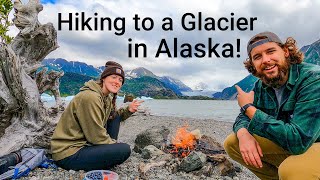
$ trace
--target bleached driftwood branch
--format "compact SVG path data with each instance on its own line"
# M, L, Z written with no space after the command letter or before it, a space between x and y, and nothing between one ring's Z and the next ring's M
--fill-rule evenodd
M44 107L40 99L40 93L44 90L39 91L34 75L39 66L41 68L41 62L49 53L58 48L57 41L57 33L52 24L48 23L42 26L38 20L38 13L44 8L38 0L31 0L26 4L22 4L20 0L14 2L15 15L14 24L20 31L19 33L10 44L0 44L0 156L20 149L25 146L48 146L50 134L53 130L54 125L48 117L48 112ZM53 86L57 84L53 83Z

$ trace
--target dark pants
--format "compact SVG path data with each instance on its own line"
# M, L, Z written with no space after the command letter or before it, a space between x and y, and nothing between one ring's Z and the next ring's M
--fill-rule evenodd
M67 170L71 169L76 170L84 170L86 171L104 169L109 169L117 165L122 163L129 158L130 154L131 154L131 150L129 145L124 143L116 143L114 144L110 144L98 145L88 146L81 148L78 152L73 155L58 161L55 161L57 165ZM113 139L117 139L119 131L121 118L117 117L113 120L108 120L106 127L108 133Z

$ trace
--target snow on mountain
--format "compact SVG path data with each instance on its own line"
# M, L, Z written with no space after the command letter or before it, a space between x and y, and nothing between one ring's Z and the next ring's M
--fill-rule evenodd
M194 90L199 90L200 91L207 90L208 89L208 85L203 82L198 83L195 87Z

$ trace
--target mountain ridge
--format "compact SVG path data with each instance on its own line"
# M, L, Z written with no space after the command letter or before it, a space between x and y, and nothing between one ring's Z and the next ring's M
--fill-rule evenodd
M48 67L49 70L53 70L60 71L75 73L96 78L98 78L105 68L106 67L102 66L96 68L91 65L86 64L86 63L74 61L68 61L62 58L58 58L54 59L52 58L50 59L45 59L42 63L44 66ZM139 67L131 70L126 70L125 73L126 79L130 79L139 78L146 76L158 79L159 81L163 82L165 87L171 89L178 95L182 95L181 91L192 91L192 89L186 85L181 81L177 79L173 78L169 76L165 76L161 77L156 75L149 70L143 67Z

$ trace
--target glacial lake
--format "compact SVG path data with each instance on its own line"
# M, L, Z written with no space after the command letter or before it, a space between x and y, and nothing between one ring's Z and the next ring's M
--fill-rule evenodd
M149 107L151 115L166 116L170 116L190 118L203 119L216 119L214 120L233 122L238 115L240 111L239 112L239 107L237 101L221 100L158 100L152 99L154 100L146 100L142 106Z
M235 118L239 113L239 108L236 100L231 101L227 100L170 100L146 99L142 105L142 108L147 108L151 115L164 116L169 116L189 118L204 119L213 119L221 121L234 122ZM54 98L48 95L42 95L41 97L45 104L45 105L49 107L54 105ZM122 106L123 98L119 98L117 101L117 106L120 107ZM67 105L73 97L63 98Z

